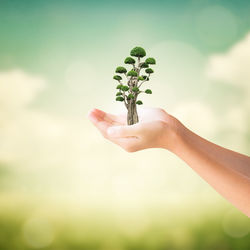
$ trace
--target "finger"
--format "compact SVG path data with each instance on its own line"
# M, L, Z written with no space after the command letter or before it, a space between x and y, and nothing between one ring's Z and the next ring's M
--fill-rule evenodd
M103 120L104 116L105 116L105 112L98 109L94 109L92 110L88 113L88 117L91 118L89 119L94 118L92 119L98 121Z
M127 126L113 126L108 128L107 132L108 136L113 137L120 138L125 137L129 137L133 136L136 137L140 135L141 126L138 123L133 125Z
M116 115L110 114L98 109L93 109L93 110L89 112L88 117L92 116L94 120L95 119L100 121L103 120L104 120L114 125L120 125L125 124L126 120L126 116L124 115Z
M107 130L111 125L112 127L112 124L104 120L102 120L97 116L96 116L92 113L91 112L88 116L90 120L94 125L101 133L106 139L107 135Z
M126 114L122 114L116 115L108 113L106 113L105 118L105 119L110 120L117 124L122 125L126 124Z

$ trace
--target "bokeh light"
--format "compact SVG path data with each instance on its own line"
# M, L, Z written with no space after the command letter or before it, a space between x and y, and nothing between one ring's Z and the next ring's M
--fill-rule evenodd
M230 209L224 216L223 221L223 228L225 232L226 233L230 236L234 238L241 238L247 235L250 231L250 222L245 215L244 215L240 213L234 209Z
M202 179L177 157L166 150L152 149L130 154L105 139L87 119L87 113L93 108L99 108L111 113L124 112L124 105L115 102L116 83L112 78L117 66L122 65L132 47L143 46L148 55L156 58L155 72L145 86L152 89L154 94L143 96L145 106L162 107L182 121L186 126L203 137L224 146L249 155L250 143L249 117L250 105L249 71L250 45L250 4L246 1L217 1L216 5L211 1L136 1L119 2L110 0L97 2L89 1L20 1L0 1L0 186L0 249L9 250L17 249L76 250L129 250L133 249L156 250L161 249L182 250L205 249L244 250L250 248L249 219L238 212Z

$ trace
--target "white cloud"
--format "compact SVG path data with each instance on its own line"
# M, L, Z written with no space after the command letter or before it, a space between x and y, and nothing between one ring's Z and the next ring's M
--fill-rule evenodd
M241 102L236 105L232 105L230 109L218 118L218 131L223 140L229 147L242 152L246 151L248 152L246 145L247 140L246 138L246 134L249 130L248 125L250 105L250 32L243 39L232 46L229 50L224 53L212 55L209 59L207 64L206 73L211 82L221 82L235 86L243 91Z
M0 110L1 114L0 121L0 161L17 166L23 166L23 165L35 167L57 165L63 165L75 156L79 156L80 150L85 147L82 138L85 134L84 129L79 126L83 126L83 119L78 118L67 119L67 117L59 117L55 115L50 115L34 109L30 108L29 104L36 98L38 93L45 87L45 80L40 77L31 75L21 70L12 70L12 71L0 73Z
M207 105L200 102L184 102L186 103L181 103L177 105L173 112L173 114L192 130L201 135L202 136L209 137L214 136L216 131L217 125L216 118L214 114L212 109Z
M39 91L43 89L45 85L45 81L42 78L28 74L19 69L6 72L0 72L0 108L1 112L8 110L8 112L13 111L17 111L26 106L32 101L33 101Z
M250 91L250 32L245 38L234 45L230 50L223 54L216 54L211 56L209 60L206 72L209 78L213 80L220 81L236 85L240 87L243 87L249 91Z

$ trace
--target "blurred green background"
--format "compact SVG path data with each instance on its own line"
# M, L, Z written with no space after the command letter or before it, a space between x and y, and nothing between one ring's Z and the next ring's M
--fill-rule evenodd
M0 250L36 249L69 250L138 250L142 249L167 250L192 250L196 249L241 250L250 249L250 220L234 208L176 157L167 151L155 149L129 154L104 139L86 118L88 111L96 107L112 113L123 111L123 105L114 101L116 83L112 78L116 66L123 65L123 61L133 47L140 46L145 48L148 56L156 57L157 63L149 84L154 94L143 98L145 106L161 107L177 117L187 126L200 135L220 145L250 155L250 1L199 0L167 1L92 1L0 0Z

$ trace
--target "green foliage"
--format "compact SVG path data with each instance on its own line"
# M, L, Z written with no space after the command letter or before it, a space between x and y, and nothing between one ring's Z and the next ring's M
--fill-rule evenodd
M148 68L150 66L148 64L144 62L145 63L140 64L140 67L143 68Z
M130 90L129 89L129 87L127 86L122 86L121 90L126 91Z
M122 101L120 102L124 101L124 98L120 96L118 96L117 98L116 96L116 101Z
M154 69L148 68L144 71L149 74L150 74L154 72L153 70Z
M134 92L139 92L139 88L137 87L133 87L132 90Z
M147 89L144 91L140 91L140 90L137 85L141 85L144 81L149 81L149 78L150 74L155 73L153 69L149 67L151 63L152 64L156 64L156 60L154 58L150 57L146 58L146 60L141 62L140 59L141 58L146 56L146 51L141 47L134 47L130 52L130 56L126 57L124 61L125 64L131 64L133 65L131 70L127 70L125 67L121 66L117 67L115 71L117 73L121 74L125 74L128 82L126 85L122 85L126 83L120 82L120 84L116 87L119 91L116 94L116 101L121 101L129 100L133 99L136 103L137 105L141 105L144 103L140 100L136 101L137 97L139 93L143 92L147 94L152 94L152 90L151 89ZM137 57L138 59L139 67L138 65L138 70L143 69L145 70L145 75L140 75L135 67L136 60L131 57ZM119 75L114 75L113 78L114 79L118 81L122 81L122 77ZM130 85L130 80L133 79L136 83L131 86ZM139 81L143 81L139 83L138 84ZM130 88L133 87L132 89Z
M46 211L43 215L42 220L30 220L30 214L36 213L38 208L37 197L29 194L28 199L18 191L11 190L11 194L7 193L2 190L4 194L4 203L1 199L0 214L0 236L1 234L0 247L1 250L27 250L36 249L53 250L58 249L69 250L97 250L104 249L108 242L108 249L116 249L119 242L120 249L133 250L165 250L169 249L174 250L203 250L207 249L220 250L250 250L250 239L248 231L249 219L238 212L230 212L225 218L225 213L228 209L227 205L222 206L220 202L216 208L211 205L207 206L198 206L194 203L192 209L196 217L195 221L185 209L185 201L181 208L176 205L171 213L161 212L167 210L167 205L160 206L153 209L151 214L148 210L146 214L151 222L143 231L129 231L131 236L128 237L127 231L124 232L123 228L127 225L126 221L122 221L121 226L116 227L117 220L112 213L94 213L98 209L97 204L92 211L86 210L78 212L75 208L75 204L68 200L68 206L61 206L57 199L52 203L49 198L45 199ZM87 237L76 237L78 232L87 232ZM94 226L99 225L98 230L88 230L96 227ZM40 244L44 242L44 243L50 243L42 247ZM135 221L135 225L141 225L139 221ZM52 235L53 241L47 241ZM47 228L51 229L51 224L53 230L46 231ZM36 245L33 243L39 243L40 247ZM129 211L129 215L134 211ZM27 221L32 223L27 224Z
M128 72L127 75L130 76L134 77L138 75L138 73L136 71L132 70Z
M120 66L118 67L117 67L115 72L118 73L122 73L120 74L125 73L127 72L127 69L124 67Z
M146 59L145 62L145 63L150 64L156 64L156 60L153 58L150 57Z
M144 80L149 81L149 77L145 75L142 76Z
M152 91L150 89L146 89L145 92L147 94L152 94Z
M135 60L131 57L127 57L124 61L125 64L134 64L135 62Z
M133 94L129 94L127 98L129 99L127 100L134 99L135 98Z
M112 78L119 81L122 80L122 77L118 75L116 75Z
M138 57L142 57L146 56L146 54L145 50L141 47L136 47L132 49L130 53L131 56Z

